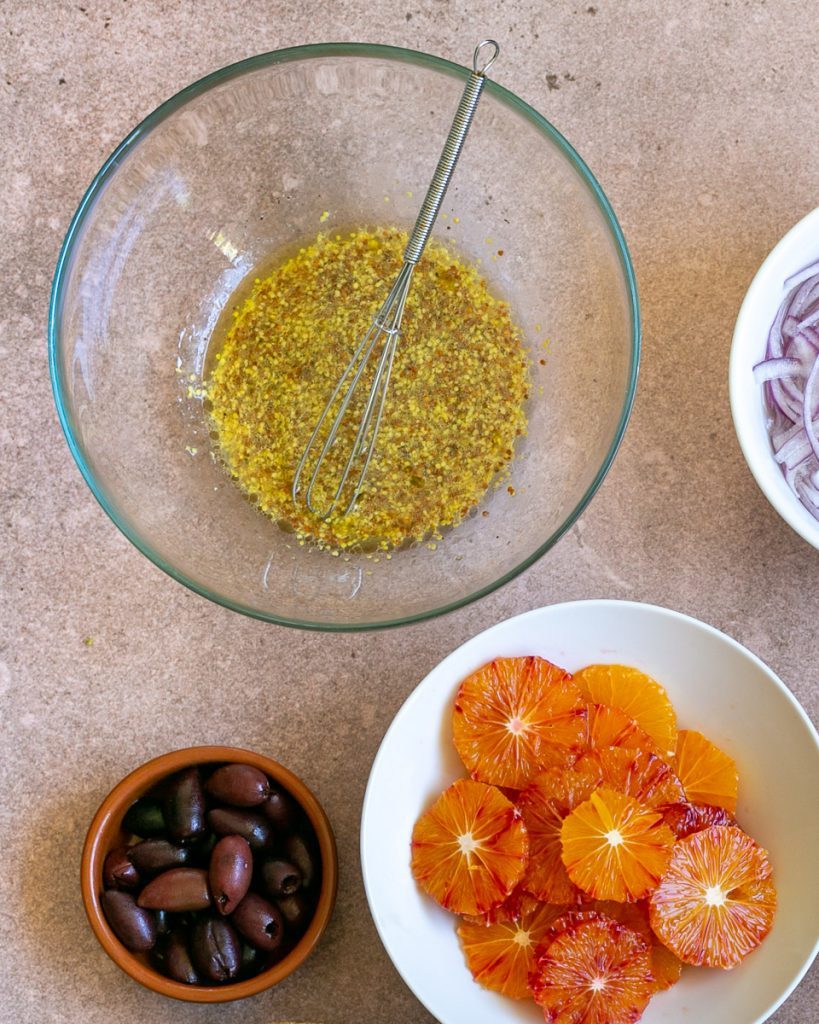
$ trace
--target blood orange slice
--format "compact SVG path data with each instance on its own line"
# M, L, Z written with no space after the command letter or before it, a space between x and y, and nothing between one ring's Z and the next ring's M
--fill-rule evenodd
M661 815L630 797L608 788L601 788L592 794L589 800L581 804L564 820L561 831L563 863L572 882L594 899L632 902L645 897L656 888L668 865L674 841L673 833L662 822Z
M619 903L611 901L598 901L590 905L595 911L620 923L643 937L650 947L651 970L658 991L665 990L671 987L681 978L683 963L660 942L651 929L649 919L649 905L647 900L642 900L635 903Z
M655 990L651 972L649 945L639 934L607 918L580 914L577 920L568 920L566 927L538 952L536 966L529 979L535 1001L542 1008L547 1024L632 1024L639 1019Z
M704 804L696 804L685 802L678 802L660 808L664 821L671 829L678 838L683 838L710 827L736 824L735 819L725 808Z
M636 722L617 707L602 704L590 703L587 707L587 731L585 739L586 745L590 748L620 747L640 751L647 751L658 754L660 752L653 740Z
M733 814L736 810L739 778L736 765L732 758L726 754L699 732L692 730L680 730L678 737L674 767L684 787L686 799L693 803L709 804L725 808Z
M468 966L475 980L485 987L517 999L531 997L527 980L535 965L535 952L553 922L565 911L565 907L558 907L524 896L519 902L516 916L490 924L462 921L457 930Z
M733 826L716 826L677 841L668 870L650 900L651 927L664 944L685 963L731 969L760 944L772 926L776 903L771 866L766 851L740 829Z
M549 747L554 744L570 747L582 745L585 728L585 705L568 673L542 658L530 657L496 659L463 680L456 698L453 717L453 736L456 748L465 766L475 780L520 790L554 752Z
M671 756L675 750L677 733L675 712L666 692L660 684L649 676L634 668L622 665L596 664L584 668L573 677L582 694L588 701L617 708L634 721L655 741L661 753Z
M583 896L569 878L562 860L561 830L564 818L579 804L588 799L599 784L600 774L593 766L589 769L551 769L537 774L519 796L517 801L529 834L529 858L522 882L523 888L538 899L557 904L578 903Z
M616 747L607 747L584 752L575 765L576 769L590 769L595 762L599 765L603 784L624 793L645 804L656 807L683 800L685 795L682 784L667 763L649 751L637 751Z
M412 835L412 872L419 885L443 907L457 913L476 915L483 914L506 899L522 877L528 854L528 836L518 809L495 788L468 780L459 780L447 789L416 823Z

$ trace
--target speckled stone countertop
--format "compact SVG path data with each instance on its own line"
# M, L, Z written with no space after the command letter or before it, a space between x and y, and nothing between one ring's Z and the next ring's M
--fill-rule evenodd
M401 981L383 951L366 908L358 865L358 821L370 763L388 723L411 689L451 648L504 617L549 602L601 596L659 603L701 618L746 644L779 674L815 720L819 709L819 555L778 518L747 471L733 432L726 391L729 344L738 306L759 263L786 230L819 202L819 165L815 159L819 24L808 4L779 0L692 0L684 5L640 0L437 0L219 3L214 0L4 0L0 5L0 100L3 160L0 331L0 512L0 949L0 1020L5 1024L120 1024L221 1021L249 1024L432 1021ZM635 262L644 319L644 356L634 416L613 469L582 518L546 558L489 598L429 624L358 637L301 633L247 620L186 591L128 545L95 502L71 460L54 412L44 351L49 287L62 236L89 181L115 144L158 103L198 76L253 53L309 41L366 40L424 49L459 61L481 35L497 36L505 50L497 78L540 110L569 138L596 174L619 216ZM309 967L261 998L217 1010L173 1003L139 988L106 959L86 923L76 884L80 851L90 816L113 782L149 756L200 741L230 743L274 752L318 793L337 829L342 883L335 920ZM819 1019L819 976L814 970L772 1019L779 1024L804 1024ZM212 694L228 679L235 699L229 721Z

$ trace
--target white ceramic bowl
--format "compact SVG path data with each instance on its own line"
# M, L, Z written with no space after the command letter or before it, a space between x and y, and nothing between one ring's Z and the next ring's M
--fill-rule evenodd
M766 425L762 388L753 378L753 366L765 357L769 329L786 294L784 282L788 277L819 258L819 207L796 224L780 241L761 265L748 290L739 312L733 336L729 370L729 392L735 430L746 461L760 488L781 517L806 541L819 550L819 523L790 489L774 456Z
M736 759L740 773L738 822L771 853L779 901L774 927L762 946L734 971L686 968L679 984L651 1000L642 1024L761 1024L796 987L818 950L819 892L815 876L819 829L814 800L819 776L819 736L787 688L757 657L719 631L684 615L653 606L613 601L589 601L550 606L507 620L468 641L437 666L412 693L394 719L375 759L364 801L361 836L362 869L370 909L384 946L408 986L441 1024L542 1024L543 1016L534 1003L513 1001L479 987L467 971L455 931L455 919L420 891L410 873L410 836L415 820L447 785L466 774L452 745L450 724L453 699L462 678L493 657L538 654L572 671L592 662L622 662L638 667L664 683L683 726L700 729Z

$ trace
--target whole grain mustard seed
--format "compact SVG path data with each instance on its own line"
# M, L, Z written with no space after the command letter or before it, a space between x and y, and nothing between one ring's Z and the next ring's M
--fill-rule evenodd
M323 521L290 496L295 468L337 380L401 266L408 235L400 230L385 228L317 238L256 282L229 322L207 379L208 407L221 459L236 483L261 510L302 541L306 539L334 552L352 549L386 551L409 542L428 542L433 549L442 529L457 525L508 470L517 437L525 433L529 380L526 356L507 304L491 294L483 278L444 246L431 240L416 270L407 302L379 436L363 490L352 513ZM352 445L360 414L353 408L324 464L314 497L316 508L328 504ZM359 391L364 399L370 386L365 379Z

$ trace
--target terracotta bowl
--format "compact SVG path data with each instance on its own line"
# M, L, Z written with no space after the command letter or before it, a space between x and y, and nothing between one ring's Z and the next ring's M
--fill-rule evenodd
M84 846L81 865L81 884L84 906L92 928L103 949L121 969L141 984L163 995L190 1002L213 1003L232 1001L254 995L274 986L297 969L308 957L326 929L335 903L338 867L335 840L327 817L313 794L300 779L274 760L247 750L224 746L201 746L174 751L158 757L141 766L120 781L103 801L90 826ZM218 762L245 763L258 768L283 787L302 808L313 828L318 841L322 872L321 887L313 917L300 941L283 959L251 978L217 986L184 984L170 979L153 968L145 954L132 953L119 941L106 920L101 905L103 863L109 851L124 842L122 820L129 807L164 778L186 767Z

